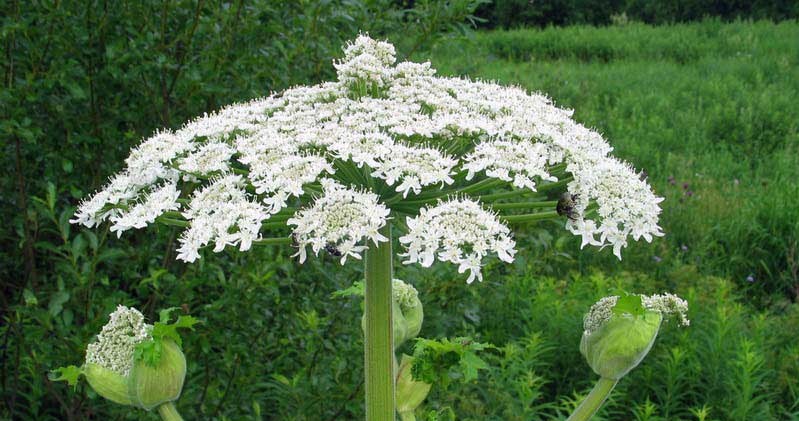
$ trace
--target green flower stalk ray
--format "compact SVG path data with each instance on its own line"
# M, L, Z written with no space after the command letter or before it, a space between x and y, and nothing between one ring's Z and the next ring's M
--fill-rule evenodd
M384 420L393 418L393 377L384 355L393 352L391 314L391 267L396 256L403 257L402 263L429 267L436 261L453 263L469 282L482 280L483 261L494 256L510 263L517 252L511 229L540 221L561 219L566 229L582 238L582 246L610 247L619 258L629 238L650 240L663 234L658 225L660 199L631 166L609 155L612 149L601 135L573 121L571 110L557 109L547 97L492 83L461 78L436 77L430 63L396 62L393 45L362 35L345 46L343 59L335 62L337 81L298 87L205 115L175 131L159 131L131 151L123 171L113 176L103 188L81 204L72 222L91 227L107 221L117 234L155 222L182 227L177 257L191 263L209 246L217 253L229 246L245 251L254 245L293 246L301 264L312 254L328 253L344 264L349 260L366 260L365 345L368 420ZM391 253L392 234L397 236L400 253Z

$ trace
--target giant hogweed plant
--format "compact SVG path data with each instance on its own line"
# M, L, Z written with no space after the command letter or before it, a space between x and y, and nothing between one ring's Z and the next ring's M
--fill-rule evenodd
M612 149L600 134L572 120L572 111L557 108L547 97L512 87L461 78L436 77L430 63L396 62L394 46L362 35L344 47L344 59L334 62L338 80L313 86L302 86L203 116L175 131L161 130L132 150L125 169L111 178L107 185L81 204L72 222L91 227L106 222L116 234L156 222L185 228L179 239L178 258L187 262L198 260L209 246L217 253L230 246L243 251L259 245L294 247L300 264L311 254L328 253L339 258L341 264L354 260L365 261L364 332L366 419L386 420L394 418L395 402L392 290L394 260L430 267L435 261L454 263L469 283L482 280L481 266L492 256L511 263L517 251L512 232L530 223L558 219L587 246L610 247L618 258L629 239L650 241L663 233L657 224L661 199L631 166L609 155ZM648 323L651 340L661 321L641 305L625 307L633 323ZM606 397L612 387L605 385L597 393ZM616 335L614 341L627 342L625 335ZM589 340L588 348L604 348Z

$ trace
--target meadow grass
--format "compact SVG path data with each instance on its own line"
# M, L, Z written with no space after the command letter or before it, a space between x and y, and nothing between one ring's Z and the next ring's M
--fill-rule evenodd
M600 28L587 26L480 32L471 39L436 50L431 61L440 73L501 81L548 94L560 107L573 108L577 120L602 132L615 148L617 154L646 172L657 193L665 197L662 224L668 236L649 247L634 247L622 263L622 268L642 268L679 281L695 271L730 278L763 306L781 297L795 299L799 290L797 242L799 232L799 23L746 22L726 23L710 20L698 23L654 27L637 23ZM568 248L586 268L596 263L609 268L615 266L606 253L577 252L573 241Z

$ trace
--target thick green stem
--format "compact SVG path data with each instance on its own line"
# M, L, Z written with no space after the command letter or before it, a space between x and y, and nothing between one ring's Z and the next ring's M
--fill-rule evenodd
M378 245L371 244L366 253L365 262L365 306L364 310L365 324L364 352L365 356L365 377L366 421L387 421L395 419L393 360L392 282L393 275L392 264L392 251L390 226L388 222L379 232L389 240Z
M164 421L183 421L183 419L172 402L168 402L161 405L157 408L159 414Z
M618 381L604 378L600 378L590 393L570 416L567 421L587 421L596 413L608 397Z

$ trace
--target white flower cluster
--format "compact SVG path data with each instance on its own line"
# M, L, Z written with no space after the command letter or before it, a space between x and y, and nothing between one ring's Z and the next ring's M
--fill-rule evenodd
M574 173L574 180L569 183L569 189L576 199L576 211L582 215L590 200L594 200L598 206L597 213L600 217L599 223L593 220L581 218L570 219L567 223L567 228L573 233L582 236L582 247L588 244L598 246L612 245L614 254L621 260L621 249L626 246L628 236L632 236L636 241L643 237L646 241L651 242L653 236L662 236L663 232L657 224L660 211L659 203L664 199L653 195L649 186L630 166L613 158L608 158L594 162L590 166L585 162L569 164L568 169Z
M467 155L464 159L463 169L468 171L467 180L471 180L478 172L485 171L488 177L495 178L512 183L516 187L529 189L535 191L535 178L550 181L557 181L557 177L550 175L547 171L547 166L550 155L548 151L549 147L543 143L502 141L494 141L477 144L474 151Z
M687 301L674 294L668 293L646 296L642 295L642 304L646 309L659 312L665 316L670 315L676 315L679 319L679 324L683 326L689 326L691 321L687 318L688 306Z
M360 35L352 42L347 45L344 50L345 56L343 61L334 63L340 81L344 83L370 82L382 87L390 83L392 76L391 66L396 61L394 45L386 42L377 42L365 35Z
M515 243L511 236L510 229L500 221L496 215L486 210L477 202L467 199L453 199L429 208L422 208L419 216L407 219L408 233L399 239L407 248L405 263L419 263L424 267L429 267L436 258L441 261L447 261L457 265L459 274L469 270L470 274L467 283L471 283L475 278L482 281L481 267L483 258L493 251L502 261L512 262L515 251Z
M585 335L589 335L598 329L613 316L613 308L616 306L619 296L609 296L602 298L594 304L592 306L584 318L584 327Z
M385 182L404 198L431 190L482 177L504 181L519 189L534 189L557 178L549 172L554 164L574 176L567 189L575 196L574 210L570 212L567 228L583 238L583 245L611 246L618 257L629 238L648 240L662 234L657 224L660 200L630 166L610 156L611 148L599 134L573 121L571 111L556 108L547 97L492 83L456 78L437 77L429 63L397 63L393 46L362 35L346 46L344 59L335 63L339 80L312 86L296 87L269 97L231 106L192 121L177 131L159 132L134 149L126 162L128 166L92 197L82 203L72 221L90 227L109 219L115 232L144 227L164 212L180 210L191 226L182 236L179 257L190 262L199 257L199 248L214 242L216 252L231 244L245 251L258 236L265 220L295 212L295 236L314 246L314 252L330 244L342 247L343 256L359 256L365 245L359 242L374 225L363 228L349 223L350 232L338 231L336 239L322 238L321 212L335 212L336 206L322 207L327 198L319 197L311 209L302 209L308 198L319 189L319 179L333 179L347 185L367 189ZM448 248L439 259L456 262L476 276L485 250ZM513 248L495 243L500 237L510 241L508 234L472 229L473 242L455 241L471 247L489 244L502 252ZM426 265L432 262L430 249L408 251ZM182 207L178 192L192 192L188 211ZM385 208L375 195L371 209L383 215ZM413 236L423 232L418 218ZM495 216L483 211L486 220L497 221ZM343 190L334 187L329 193L339 196ZM375 190L385 197L391 192ZM499 257L510 258L506 251Z
M674 315L679 318L679 324L682 326L690 326L690 321L687 317L688 307L688 303L684 300L676 295L669 293L655 294L650 296L644 295L640 295L642 305L645 310L657 312L666 317ZM618 302L619 296L609 296L601 299L594 304L584 318L584 326L585 334L589 335L598 329L613 316L613 309Z
M414 286L399 279L393 279L392 286L392 290L393 300L399 304L401 309L405 311L416 306L418 298L418 292Z
M297 254L301 263L307 258L306 247L310 246L315 255L325 248L341 256L341 265L349 256L361 260L361 252L366 249L367 245L359 245L362 240L371 240L374 244L387 241L386 237L379 233L379 229L383 227L389 214L389 209L378 201L377 195L369 192L350 189L330 179L321 179L324 194L315 201L311 207L298 211L287 223L295 226L294 239L300 248Z
M138 310L119 305L115 312L110 314L110 320L102 329L101 333L97 335L97 340L87 346L85 362L96 364L123 376L129 375L134 363L134 353L136 345L151 338L152 326L145 323L144 317Z
M144 194L143 198L140 202L130 205L129 210L121 210L113 215L109 218L112 223L110 230L117 233L119 237L123 231L133 228L142 228L151 223L159 216L165 212L175 210L180 206L177 201L180 195L175 182L166 182L164 185L155 187L149 192Z
M249 250L253 242L259 238L262 221L268 217L266 209L256 201L251 200L244 189L244 180L241 176L230 174L214 180L207 186L195 192L189 203L189 207L182 215L193 224L179 238L178 258L190 263L200 257L199 249L213 241L215 242L214 252L220 252L228 245L238 245L241 251Z

